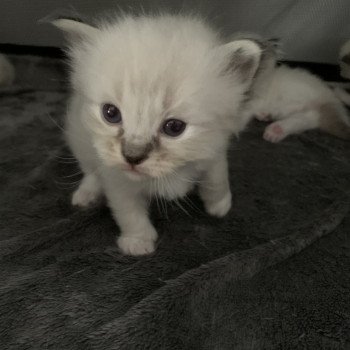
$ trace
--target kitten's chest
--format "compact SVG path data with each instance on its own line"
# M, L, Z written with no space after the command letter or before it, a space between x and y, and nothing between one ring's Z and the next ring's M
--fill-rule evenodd
M160 178L153 179L148 182L144 189L147 195L151 197L160 197L164 198L168 200L172 200L184 197L187 193L193 189L196 184L200 181L201 175L201 171L194 168L190 169L184 169L173 174Z

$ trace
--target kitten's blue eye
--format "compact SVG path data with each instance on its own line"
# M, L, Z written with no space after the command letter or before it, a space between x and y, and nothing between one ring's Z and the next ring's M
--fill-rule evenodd
M121 112L120 111L115 105L111 104L104 104L102 107L102 113L105 120L110 123L116 124L121 122L122 120Z
M179 135L183 133L186 127L186 123L180 120L176 119L169 119L165 121L162 127L162 131L167 135L173 137L179 136Z

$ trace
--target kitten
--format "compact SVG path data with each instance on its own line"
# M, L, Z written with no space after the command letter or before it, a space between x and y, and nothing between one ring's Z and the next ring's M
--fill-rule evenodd
M350 120L344 107L334 91L322 80L305 70L298 68L291 68L285 65L277 65L277 58L278 54L275 45L266 41L260 44L263 50L261 68L256 76L249 99L244 108L244 117L254 116L260 121L275 121L267 126L263 136L265 140L272 142L279 142L289 135L300 133L306 130L318 128L341 138L350 139Z
M13 66L10 62L4 55L0 54L0 86L10 85L13 83L15 75L15 70Z
M253 40L238 40L224 44L216 33L200 19L182 16L161 15L135 17L127 16L112 24L102 24L95 28L86 24L66 19L58 19L52 23L68 34L72 72L71 80L74 90L66 119L66 136L69 144L80 165L85 176L72 198L72 204L84 207L95 201L101 194L105 195L113 215L121 230L117 243L123 253L134 255L152 253L155 249L157 233L148 216L149 199L155 196L163 197L169 200L183 197L199 180L199 192L208 213L220 217L224 216L231 208L231 194L229 186L226 153L230 136L240 131L243 127L238 111L259 64L261 49Z

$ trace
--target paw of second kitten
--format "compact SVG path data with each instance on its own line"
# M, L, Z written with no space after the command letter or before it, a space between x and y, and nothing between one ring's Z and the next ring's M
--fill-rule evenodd
M231 203L232 197L231 192L227 192L227 194L220 200L216 202L206 203L205 208L206 206L206 210L210 215L218 217L222 217L226 215L230 209L231 207Z
M147 238L124 236L122 236L117 239L117 244L119 248L122 252L123 253L127 255L138 256L150 254L154 252L155 250L155 240L151 238Z
M263 138L267 141L274 143L276 143L280 141L286 137L287 136L283 128L279 123L275 122L266 127L266 128L263 135Z
M97 198L98 198L99 194L94 191L83 188L79 188L73 193L71 202L73 206L86 207L87 207L95 202L96 202Z

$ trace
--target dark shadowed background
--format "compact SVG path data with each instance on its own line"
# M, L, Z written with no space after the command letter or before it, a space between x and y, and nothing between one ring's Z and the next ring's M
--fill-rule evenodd
M286 60L309 61L324 63L336 63L339 48L344 41L350 37L350 11L349 0L221 0L217 1L203 0L141 0L34 0L29 1L19 0L1 0L0 5L0 43L5 43L46 46L62 46L62 39L61 34L45 25L38 26L37 21L55 11L67 11L76 12L90 17L102 12L108 15L116 12L117 7L127 11L132 9L157 10L189 10L203 14L212 22L216 24L228 34L238 31L253 31L266 36L277 37L282 39Z

